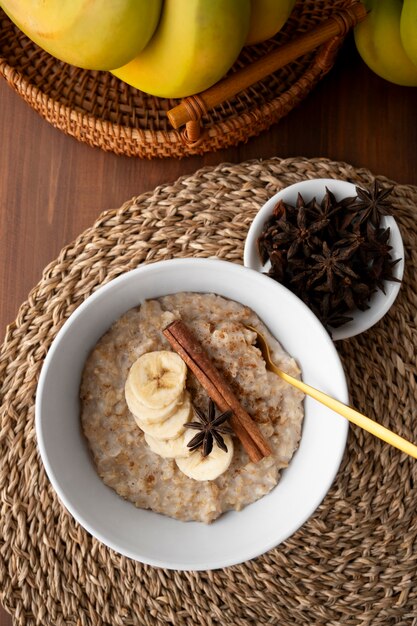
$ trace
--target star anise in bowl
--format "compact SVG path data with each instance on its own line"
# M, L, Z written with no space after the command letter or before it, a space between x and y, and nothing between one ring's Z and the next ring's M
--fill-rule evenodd
M187 446L192 452L202 447L202 456L207 456L212 452L214 440L220 449L227 453L227 447L222 436L225 434L233 434L233 430L224 423L233 415L231 410L222 413L216 417L216 405L210 398L207 415L198 406L193 406L194 412L199 421L192 421L183 425L187 428L197 430L197 434L190 440Z
M384 218L392 213L392 205L389 198L393 188L385 188L376 180L370 189L355 188L357 195L340 200L327 188L321 203L315 198L306 202L300 193L294 206L280 199L271 215L266 221L257 242L259 256L263 264L270 263L269 276L286 286L304 301L319 318L329 331L350 321L354 310L364 311L369 308L371 298L377 290L385 291L386 281L399 281L395 274L395 266L401 260L392 258L392 247L390 243L390 228L384 227Z

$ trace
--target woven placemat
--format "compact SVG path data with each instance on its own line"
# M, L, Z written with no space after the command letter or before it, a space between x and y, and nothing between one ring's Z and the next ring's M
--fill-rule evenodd
M118 210L107 212L51 263L8 330L2 351L0 370L1 394L0 464L0 599L19 625L65 626L104 625L240 625L255 624L353 626L417 626L417 463L357 428L351 428L343 464L331 489L318 511L291 538L259 559L215 572L173 572L142 565L118 555L87 534L61 506L45 475L37 450L34 426L34 397L39 374L47 349L66 318L96 287L141 263L183 256L218 257L241 263L244 239L249 225L258 208L278 189L306 178L333 177L368 185L374 179L369 171L326 160L293 159L250 162L202 169L193 175L134 199ZM354 405L411 440L417 441L416 381L417 239L417 187L397 185L394 195L397 219L403 235L407 255L405 276L400 295L388 315L375 327L359 337L337 344L348 375Z

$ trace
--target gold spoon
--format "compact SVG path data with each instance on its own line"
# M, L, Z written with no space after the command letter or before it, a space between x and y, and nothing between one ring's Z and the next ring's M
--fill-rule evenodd
M268 345L263 334L253 327L248 325L247 328L256 333L258 346L269 369L275 373L287 382L344 417L361 428L409 455L417 459L417 446L371 419L345 404L293 377L283 371L275 365L271 358Z

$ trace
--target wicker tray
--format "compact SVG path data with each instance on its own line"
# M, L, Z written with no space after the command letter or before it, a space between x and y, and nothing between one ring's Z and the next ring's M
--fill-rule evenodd
M141 263L176 257L217 257L240 263L247 230L258 208L278 189L307 178L332 177L368 186L374 180L371 173L339 162L299 159L276 159L207 168L127 202L121 209L105 213L61 253L44 271L42 279L22 305L15 322L9 327L0 356L0 600L13 615L15 626L395 626L417 626L417 526L415 508L417 496L417 462L356 427L351 428L342 465L330 491L316 512L292 537L260 558L234 567L208 572L177 572L153 568L122 557L93 538L66 512L50 485L37 452L34 424L34 400L38 377L47 351L62 324L77 306L99 286ZM416 316L417 187L397 185L394 193L395 217L402 232L407 257L405 275L399 296L388 314L368 332L337 344L349 381L353 405L410 440L417 441L416 380L417 321Z
M117 154L147 158L193 155L216 150L238 144L258 134L283 117L306 96L325 73L331 68L338 46L324 46L288 65L265 80L242 92L229 101L211 111L204 117L205 135L203 140L194 145L186 141L184 134L173 130L167 118L167 111L178 104L179 100L160 99L136 90L106 72L82 70L56 60L33 43L16 28L0 9L0 71L10 85L37 111L54 126L79 140ZM336 10L343 9L351 4L351 0L298 0L292 16L282 31L272 40L243 50L232 71L245 66L262 56L273 48L293 38L296 33L308 31L331 15Z

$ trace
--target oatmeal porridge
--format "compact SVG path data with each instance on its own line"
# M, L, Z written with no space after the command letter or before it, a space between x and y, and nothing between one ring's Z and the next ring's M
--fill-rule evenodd
M239 510L271 491L278 482L281 470L287 467L299 443L303 417L303 395L266 369L265 361L255 344L256 335L245 326L257 327L267 338L273 359L280 368L297 377L300 373L296 363L270 334L252 310L238 303L213 294L178 293L147 301L124 314L97 343L87 359L81 382L81 424L99 475L106 484L135 505L185 521L192 520L210 522L229 509ZM164 458L148 445L153 436L143 432L129 408L125 396L125 385L132 367L142 356L158 351L162 354L172 350L162 331L176 319L183 319L232 388L240 403L257 425L272 449L272 454L253 464L237 438L233 437L233 455L224 472L213 480L194 480L181 471L174 458ZM208 412L209 397L189 369L184 376L185 393L191 405L203 412Z

